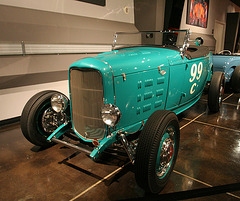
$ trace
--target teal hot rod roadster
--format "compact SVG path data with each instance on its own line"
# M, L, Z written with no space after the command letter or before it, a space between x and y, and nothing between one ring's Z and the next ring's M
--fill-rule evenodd
M159 193L168 180L173 169L178 153L180 133L177 115L190 107L199 100L207 82L210 81L208 105L210 111L217 112L220 106L224 89L224 74L216 71L212 76L212 55L206 47L199 45L203 41L198 38L194 41L196 45L190 46L189 30L181 30L177 31L162 31L131 33L115 33L112 51L100 54L96 56L83 59L72 64L69 69L69 97L57 91L44 91L37 94L29 100L23 110L21 118L21 130L28 141L39 146L48 146L58 143L74 148L89 155L95 162L108 147L113 146L125 150L130 160L134 164L136 181L145 191L152 193ZM73 136L75 141L64 140L67 134Z

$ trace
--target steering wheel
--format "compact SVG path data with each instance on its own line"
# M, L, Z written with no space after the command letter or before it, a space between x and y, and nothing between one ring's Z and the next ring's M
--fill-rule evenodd
M228 55L231 55L232 54L231 51L227 50L223 50L218 53L219 54L226 55L224 54Z

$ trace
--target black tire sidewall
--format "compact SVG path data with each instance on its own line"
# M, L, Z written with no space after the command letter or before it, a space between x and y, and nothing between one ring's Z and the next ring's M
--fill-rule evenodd
M45 90L47 91L42 91L36 94L28 100L28 101L24 107L21 115L20 122L22 132L25 138L29 141L34 144L31 139L29 135L28 128L28 122L29 114L31 110L31 109L37 100L44 95L51 92L56 92L57 94L57 91Z
M48 108L51 107L51 96L56 93L60 93L56 91L44 91L39 93L32 97L26 105L22 113L21 121L21 125L22 131L25 137L32 143L38 146L47 147L52 145L54 143L51 143L46 140L50 133L45 132L42 127L41 125L42 117L43 112Z
M219 104L219 98L221 85L222 87L222 84L224 89L225 87L225 78L223 73L219 71L215 72L214 73L211 80L208 95L208 106L210 111L214 113L219 111L221 104L220 102Z
M158 151L158 149L160 145L161 139L163 136L164 132L167 128L170 125L174 126L175 129L178 125L178 122L175 120L171 120L170 119L169 116L165 118L163 124L165 124L166 122L166 125L163 129L159 129L160 132L159 137L160 135L160 140L158 144L156 150L155 148L152 154L152 161L150 162L151 166L151 175L150 179L156 180L155 181L157 185L156 185L153 183L151 187L151 191L156 193L159 192L159 189L162 189L166 184L173 169L177 158L179 146L179 140L177 140L177 136L180 136L178 135L176 136L175 143L174 156L170 169L169 169L167 174L165 175L163 179L159 179L157 176L156 171L156 163ZM167 125L167 122L170 121Z
M141 133L137 149L136 160L135 169L136 167L136 174L135 172L137 182L142 188L148 192L153 193L157 193L161 191L164 186L165 186L174 167L177 157L179 145L179 141L180 135L178 119L174 113L169 111L163 110L159 110L154 113L150 117L146 123ZM161 179L157 177L156 170L156 164L157 156L161 140L166 130L170 125L173 126L176 132L175 135L175 142L174 157L170 168L165 176Z
M46 94L40 98L35 104L32 108L29 114L28 123L28 131L31 139L34 143L35 144L41 146L50 146L50 144L52 144L47 141L47 137L49 136L49 133L44 132L44 131L41 125L42 117L44 111L50 107L51 107L51 102L50 104L51 95L49 98L49 94Z
M237 66L234 71L232 75L231 82L232 87L235 92L239 93L240 91L240 66Z

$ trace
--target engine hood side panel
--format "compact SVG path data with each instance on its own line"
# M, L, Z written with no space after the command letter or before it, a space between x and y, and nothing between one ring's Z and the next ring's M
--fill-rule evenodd
M116 104L119 108L121 112L122 117L116 128L123 130L130 126L147 119L153 112L160 109L164 109L166 104L166 98L168 91L168 81L170 72L169 71L169 66L161 68L161 73L158 69L135 73L126 75L126 80L121 76L115 77ZM137 128L132 132L137 131ZM142 125L139 123L139 127Z

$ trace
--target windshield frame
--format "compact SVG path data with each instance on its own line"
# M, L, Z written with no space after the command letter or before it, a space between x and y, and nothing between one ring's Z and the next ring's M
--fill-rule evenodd
M169 31L148 31L132 32L116 32L114 35L113 43L112 44L112 51L118 49L116 48L117 40L117 39L119 35L130 34L132 35L137 34L145 34L146 36L155 33L164 33L168 34L173 33L185 32L186 34L185 33L183 44L180 46L175 46L179 49L180 53L181 56L184 57L184 54L188 47L189 47L190 31L189 29L185 29L183 30L179 30L173 31L167 30ZM131 47L130 45L129 47Z

